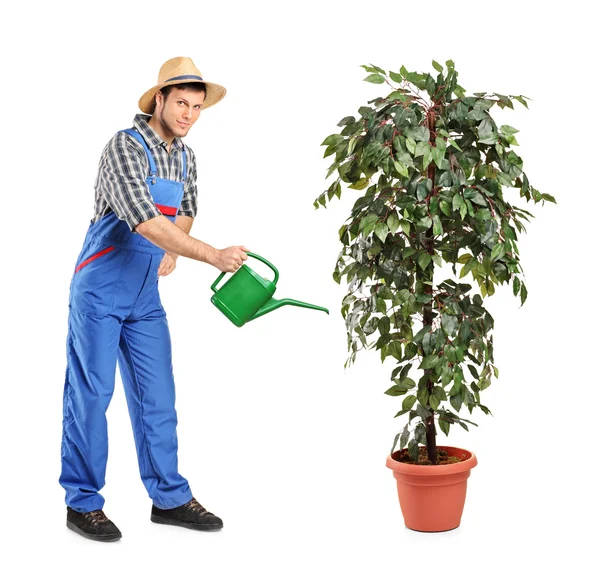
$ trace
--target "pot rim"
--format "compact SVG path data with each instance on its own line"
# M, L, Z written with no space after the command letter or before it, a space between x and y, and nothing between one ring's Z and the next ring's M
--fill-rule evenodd
M450 449L464 453L465 458L459 462L445 465L418 465L403 463L396 460L391 456L398 454L405 449L400 450L388 455L386 462L386 466L396 472L407 474L434 474L438 475L453 474L468 471L477 465L477 459L474 453L466 449L450 446L441 445L437 448L444 450Z

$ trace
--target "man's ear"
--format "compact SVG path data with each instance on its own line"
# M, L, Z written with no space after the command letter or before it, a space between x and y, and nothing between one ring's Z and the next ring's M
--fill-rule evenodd
M156 107L160 109L162 106L164 102L164 98L163 93L159 90L155 95L155 101Z

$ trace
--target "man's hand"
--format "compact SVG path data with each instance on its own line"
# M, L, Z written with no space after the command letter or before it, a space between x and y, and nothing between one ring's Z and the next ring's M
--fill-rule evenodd
M171 273L175 269L176 265L176 258L173 258L169 253L165 253L163 258L159 266L158 271L158 276L165 276Z
M245 252L250 251L244 246L232 246L219 251L218 249L216 259L213 265L223 272L235 272L244 263L242 262L249 258Z

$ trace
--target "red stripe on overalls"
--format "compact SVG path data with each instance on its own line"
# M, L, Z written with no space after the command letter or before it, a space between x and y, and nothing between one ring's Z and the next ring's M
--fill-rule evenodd
M111 246L107 248L91 256L91 257L84 261L76 267L75 272L79 271L80 269L89 264L89 263L113 250L114 250L114 246Z
M177 214L178 209L175 207L166 206L158 204L155 205L158 209L163 215L174 216Z

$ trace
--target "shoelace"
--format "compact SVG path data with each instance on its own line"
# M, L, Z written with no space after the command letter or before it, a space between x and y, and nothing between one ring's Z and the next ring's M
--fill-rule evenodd
M109 520L103 512L102 510L97 510L85 513L84 512L84 517L90 521L93 524L103 523L109 521Z
M188 502L187 509L188 509L193 512L201 515L205 513L208 513L206 509L194 498Z

